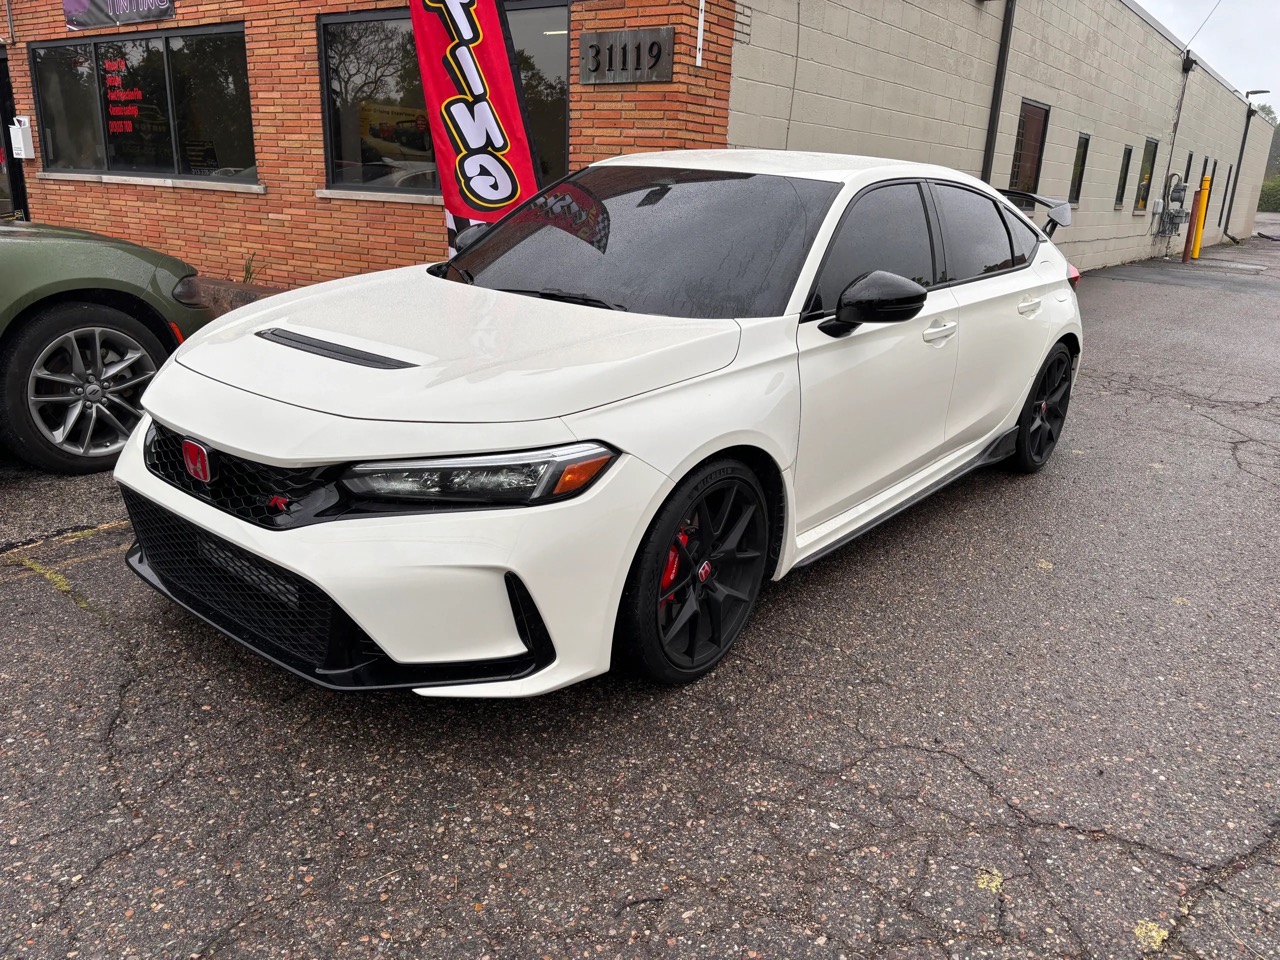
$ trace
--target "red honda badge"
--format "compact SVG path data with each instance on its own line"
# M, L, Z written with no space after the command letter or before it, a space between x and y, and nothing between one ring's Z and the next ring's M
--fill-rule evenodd
M712 567L709 561L704 561L697 571L697 575L699 582L704 583L708 580L712 572Z
M199 443L189 439L183 439L182 448L185 467L190 476L203 483L209 483L212 478L212 471L208 449Z

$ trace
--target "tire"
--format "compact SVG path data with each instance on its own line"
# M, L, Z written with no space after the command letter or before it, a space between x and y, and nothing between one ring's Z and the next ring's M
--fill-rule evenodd
M768 561L771 516L760 482L747 465L733 459L718 459L697 468L676 487L651 523L633 561L621 601L614 640L614 662L628 672L667 686L689 683L709 673L726 654L747 623L759 594ZM709 539L701 531L711 529Z
M69 302L47 307L21 328L0 354L0 437L14 454L35 468L58 473L84 474L110 469L141 414L140 397L168 353L153 333L141 321L115 308L81 302Z
M1034 473L1043 468L1051 456L1060 438L1070 401L1073 359L1070 351L1064 344L1058 343L1053 347L1037 375L1019 421L1016 450L1010 461L1010 466L1022 473Z

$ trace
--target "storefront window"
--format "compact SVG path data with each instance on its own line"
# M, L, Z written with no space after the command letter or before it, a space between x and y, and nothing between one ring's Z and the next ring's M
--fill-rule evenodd
M167 174L173 172L173 144L170 118L171 114L166 81L164 43L158 39L101 42L95 45L107 128L107 166L112 171Z
M537 152L543 184L553 182L567 174L568 8L561 6L520 9L508 3L508 19L521 75L533 142Z
M329 184L335 187L439 193L440 184L426 116L426 104L411 22L407 11L338 15L321 21L322 56L327 100L325 119ZM567 173L567 119L568 15L565 3L507 0L506 8L524 88L532 136L538 153L543 182L551 182Z
M255 182L256 175L243 29L214 28L191 32L157 34L125 39L107 38L90 43L38 47L33 52L40 135L46 169L164 176L223 177Z
M34 78L39 97L41 118L40 135L46 169L105 170L104 133L99 119L98 100L99 88L92 45L84 44L37 49L34 53Z
M221 34L169 38L169 60L173 80L174 112L176 120L179 174L195 176L225 176L254 181L256 173L245 45L241 36Z

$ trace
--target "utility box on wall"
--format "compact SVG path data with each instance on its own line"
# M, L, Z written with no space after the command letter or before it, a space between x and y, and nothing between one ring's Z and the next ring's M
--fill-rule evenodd
M34 142L29 117L21 116L15 116L12 124L9 128L12 156L17 159L30 160L35 158Z

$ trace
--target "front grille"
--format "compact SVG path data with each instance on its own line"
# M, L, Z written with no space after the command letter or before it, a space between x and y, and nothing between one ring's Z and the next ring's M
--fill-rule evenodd
M210 533L124 486L120 487L138 542L127 558L131 567L148 583L218 629L305 678L329 688L341 690L415 688L512 680L527 677L545 668L556 659L556 649L529 591L513 572L506 575L507 590L518 633L529 651L519 655L488 660L398 664L340 607L314 583Z
M136 535L149 565L175 599L221 629L256 646L276 647L302 662L319 666L325 661L336 615L346 619L327 595L311 582L209 533L123 487L122 492Z
M164 481L213 506L239 518L263 527L280 527L288 525L290 518L302 512L313 514L336 504L340 496L328 474L333 468L285 468L262 464L219 451L210 451L213 478L206 484L187 473L182 450L183 436L157 423L152 424L145 441L145 460L150 471ZM270 504L274 497L284 497L292 507L288 515Z

